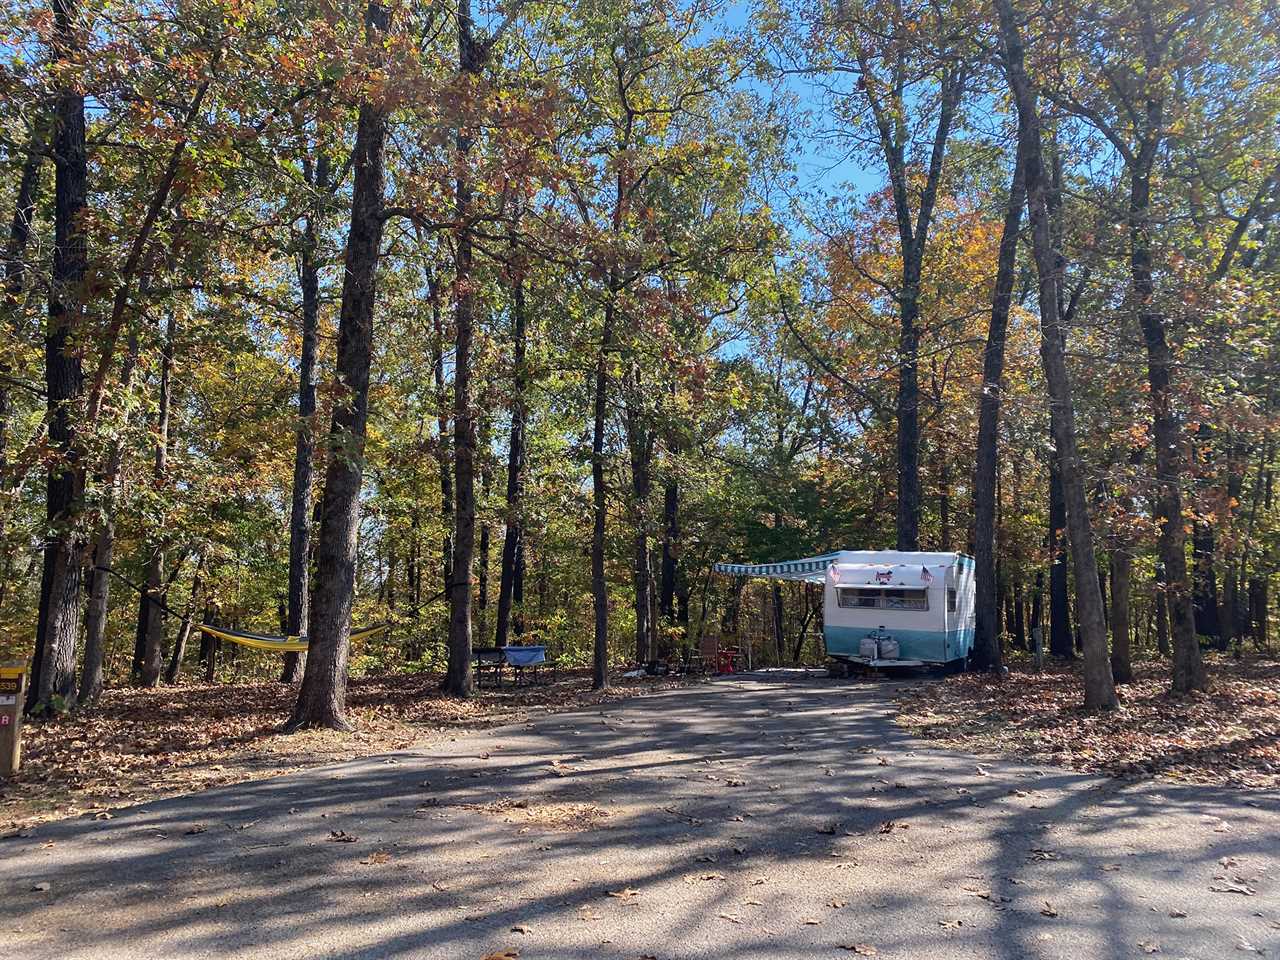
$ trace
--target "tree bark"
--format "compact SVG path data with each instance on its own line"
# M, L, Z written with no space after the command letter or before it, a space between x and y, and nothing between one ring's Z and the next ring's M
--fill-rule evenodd
M45 363L48 416L48 438L53 454L46 489L47 532L41 590L42 600L27 708L28 712L73 707L76 695L75 647L80 627L83 537L79 527L85 476L74 416L83 394L83 375L77 339L83 318L83 289L87 268L87 241L83 224L87 201L87 166L84 95L73 86L57 90L53 142L55 173L55 234L45 346ZM73 0L53 0L53 54L56 61L73 61L82 48L80 16Z
M1038 296L1041 325L1041 356L1050 402L1051 424L1056 450L1059 454L1070 544L1077 583L1077 605L1084 655L1085 707L1092 709L1115 709L1118 705L1109 660L1097 565L1080 458L1076 441L1072 389L1065 358L1065 331L1061 328L1059 313L1059 264L1051 233L1039 117L1035 93L1025 71L1022 41L1010 0L994 0L1000 21L1008 79L1019 113L1019 135L1024 144L1026 187L1039 285Z
M455 513L452 572L449 588L450 610L448 661L444 690L454 696L467 697L472 693L472 617L476 506L474 493L476 440L471 391L471 363L476 307L476 299L472 276L474 251L471 221L473 190L468 164L474 135L465 122L459 124L455 144L459 172L455 184L455 274L454 459ZM457 17L459 66L464 79L477 81L484 62L485 48L475 38L469 0L459 0Z
M359 524L359 498L363 474L378 258L383 229L384 152L387 117L384 106L367 100L360 107L353 158L354 180L338 336L336 374L341 392L336 400L328 441L329 445L316 562L316 580L308 656L297 703L287 728L322 727L343 730L350 729L345 710L348 659ZM366 37L371 47L379 45L389 28L389 14L376 0L367 6L365 18Z
M523 270L518 258L515 228L508 235L512 263L510 280L512 301L512 386L506 486L506 517L501 563L495 644L502 647L508 643L514 611L518 610L517 577L523 544L524 523L522 514L526 466L527 392L527 322Z
M448 394L444 370L444 324L438 284L433 274L427 278L431 306L433 329L432 355L434 384L437 408L437 458L440 481L440 514L443 530L441 546L441 582L445 597L449 596L452 577L454 506L452 458L450 452L451 438Z
M1169 638L1168 606L1166 597L1162 571L1158 570L1154 587L1153 602L1155 609L1157 650L1161 656L1169 656L1171 652Z
M490 566L491 526L486 512L480 526L480 531L478 555L478 590L476 604L476 631L482 643L488 638L488 619L490 587L489 570ZM492 468L490 454L490 429L488 417L482 418L479 433L480 442L479 453L481 460L481 501L487 504L492 486Z
M679 519L680 491L678 480L670 475L664 483L664 496L663 513L664 521L659 598L659 609L668 626L676 622L675 606L679 568L678 564L680 531Z
M150 689L158 684L163 666L162 651L165 611L161 603L165 594L165 556L164 536L162 532L155 540L146 568L145 589L139 598L137 622L137 638L141 656L136 658L134 669L135 682ZM157 415L154 437L155 444L153 477L157 487L164 484L167 473L172 372L176 329L176 315L171 310L168 315L161 365Z
M607 403L608 379L608 355L612 345L615 304L612 294L605 304L601 338L596 359L593 394L592 472L593 529L591 555L591 573L594 620L593 649L593 689L602 690L608 686L608 587L605 569L605 542L607 511L607 493L604 474L604 437ZM610 287L617 283L610 274Z
M1006 338L1017 259L1017 247L1025 196L1024 163L1020 139L1016 155L998 255L997 269L988 334L984 355L982 388L980 400L975 477L975 553L976 621L973 661L977 667L996 668L1000 667L1000 653L996 625L996 558L998 550L996 521L998 476L999 427Z
M172 685L177 683L186 649L192 630L192 619L194 615L203 580L204 557L200 556L197 560L192 581L189 601L187 605L186 614L179 629L165 673L165 682Z
M642 386L637 369L633 363L626 377L626 431L631 464L632 486L633 554L632 558L635 628L635 659L641 665L652 659L652 625L650 615L652 605L647 506L652 490L651 467L655 436L645 419L640 393Z
M1112 640L1111 653L1111 669L1116 684L1131 683L1133 679L1131 656L1131 632L1130 609L1132 557L1127 553L1127 545L1113 549L1111 559L1111 614L1110 623Z
M1145 100L1144 135L1138 149L1129 162L1130 188L1128 219L1132 287L1147 354L1149 395L1152 411L1158 493L1156 515L1159 532L1159 554L1164 567L1173 647L1172 691L1177 694L1208 688L1194 625L1191 593L1186 562L1182 485L1184 447L1173 399L1172 375L1174 360L1167 336L1166 319L1156 304L1149 230L1151 175L1160 144L1163 125L1163 95L1151 94ZM1160 56L1150 13L1144 6L1140 31L1147 71L1153 78L1157 74Z
M111 444L105 472L100 481L105 488L102 522L95 536L92 567L89 572L90 596L86 614L85 647L79 693L80 706L92 706L99 698L104 687L105 640L110 594L110 572L113 568L116 504L124 485L121 473L124 451L122 437L116 437ZM131 387L140 351L139 335L135 331L130 334L119 390L123 394Z
M316 194L305 224L299 268L302 308L298 395L298 420L295 439L295 457L291 497L286 635L302 637L308 634L309 625L312 489L316 400L315 372L319 321L319 245L323 222L324 198L328 191L329 167L327 154L317 147L314 166L308 164L307 179ZM302 678L305 653L289 652L283 656L281 683L298 683Z
M1192 537L1193 581L1192 589L1193 621L1196 634L1214 639L1216 648L1220 650L1226 650L1219 602L1217 578L1214 564L1216 551L1214 531L1208 522L1198 522L1194 525Z
M965 84L964 67L954 63L943 68L939 113L923 188L914 219L910 199L913 191L907 154L910 136L903 115L909 108L901 96L906 80L904 58L896 57L889 102L885 102L874 78L870 62L860 53L859 63L863 78L862 88L871 108L890 179L901 247L902 273L897 297L899 306L898 385L896 404L897 434L897 550L918 551L921 498L919 467L920 435L918 369L919 345L919 304L923 259L941 177L946 147Z
M1051 566L1050 572L1049 609L1050 628L1049 649L1051 656L1066 659L1074 658L1074 651L1069 590L1069 560L1066 533L1066 510L1062 484L1059 454L1055 451L1049 454L1049 551Z

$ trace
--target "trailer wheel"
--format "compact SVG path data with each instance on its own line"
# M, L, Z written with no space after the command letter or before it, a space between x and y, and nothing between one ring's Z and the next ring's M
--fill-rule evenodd
M828 661L827 668L827 674L828 678L837 679L846 679L849 674L849 665L843 661L833 659Z

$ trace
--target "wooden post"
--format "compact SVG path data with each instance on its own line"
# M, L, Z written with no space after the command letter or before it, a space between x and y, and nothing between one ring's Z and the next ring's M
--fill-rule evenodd
M19 770L21 758L21 730L27 677L25 664L19 661L0 664L0 778L12 777Z
M1034 666L1035 672L1040 673L1043 669L1044 657L1043 630L1041 626L1037 625L1032 628L1032 633L1034 653Z

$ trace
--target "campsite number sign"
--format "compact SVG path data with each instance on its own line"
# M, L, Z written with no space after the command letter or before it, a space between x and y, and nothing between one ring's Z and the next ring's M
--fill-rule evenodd
M18 663L0 663L0 779L17 773L21 758L21 700L25 685L25 665Z

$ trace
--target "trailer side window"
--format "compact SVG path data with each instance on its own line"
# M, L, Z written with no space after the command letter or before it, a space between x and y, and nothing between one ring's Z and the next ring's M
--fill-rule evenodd
M888 589L846 588L842 587L837 589L837 603L839 607L849 609L914 610L928 610L927 593L924 589Z
M926 591L914 589L886 589L884 593L884 607L888 609L909 610L928 610Z
M947 611L953 613L957 611L957 592L955 588L949 588L947 592Z
M840 588L837 592L838 606L842 608L860 608L877 606L877 602L879 591L871 591L846 588Z

